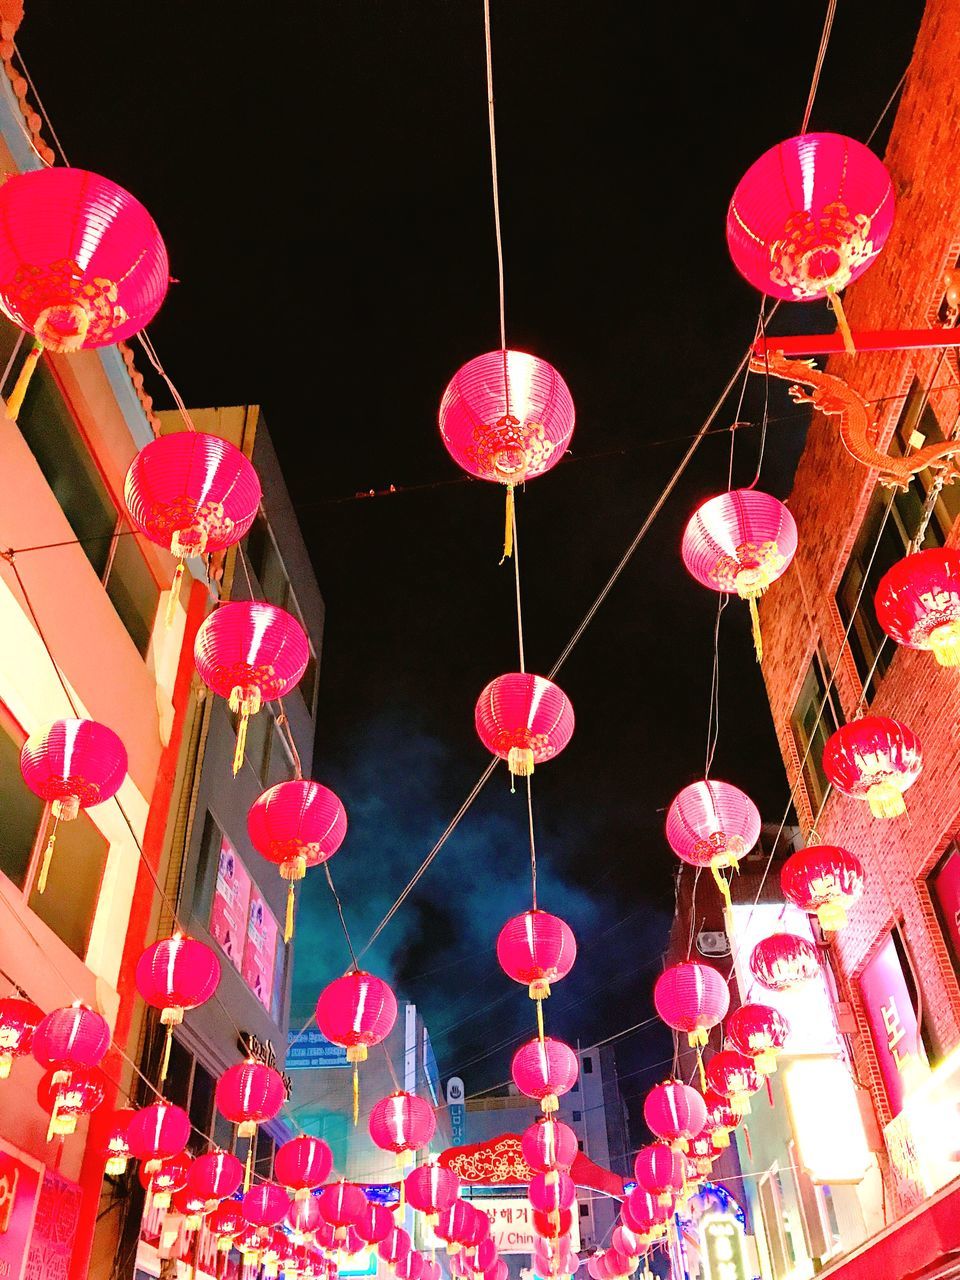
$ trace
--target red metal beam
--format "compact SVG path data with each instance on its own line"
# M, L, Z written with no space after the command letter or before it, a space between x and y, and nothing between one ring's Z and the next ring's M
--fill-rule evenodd
M904 330L854 331L852 335L857 352L890 351L930 348L960 348L960 328L937 328ZM763 357L765 350L782 352L787 357L807 355L843 353L844 349L843 336L838 332L828 334L768 336L757 341L753 347L754 356Z

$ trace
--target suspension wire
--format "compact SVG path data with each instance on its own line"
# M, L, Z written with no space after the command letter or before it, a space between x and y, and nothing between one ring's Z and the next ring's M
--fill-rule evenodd
M493 64L490 7L490 0L483 0L489 141L494 218L498 272L500 342L502 351L506 351L505 297L505 286L498 175L493 77Z
M532 908L535 912L538 908L537 885L537 859L535 839L532 794L532 780L529 773L526 778L526 787L530 852L531 886Z
M828 0L826 13L816 60L800 133L804 135L807 131L819 84L820 78L831 33L837 5L837 0Z

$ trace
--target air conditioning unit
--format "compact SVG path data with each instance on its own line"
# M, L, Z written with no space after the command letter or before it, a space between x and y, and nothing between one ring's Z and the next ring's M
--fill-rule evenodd
M697 935L696 942L697 949L700 954L709 957L717 957L729 955L731 951L729 939L726 933L722 931L703 931Z

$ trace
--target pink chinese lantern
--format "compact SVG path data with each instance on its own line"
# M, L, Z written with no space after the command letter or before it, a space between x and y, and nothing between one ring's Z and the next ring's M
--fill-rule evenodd
M146 1165L142 1166L138 1175L142 1187L151 1194L154 1207L166 1209L170 1206L173 1194L187 1186L191 1163L188 1156L181 1154L164 1159L155 1170Z
M386 1237L396 1224L392 1211L385 1206L368 1201L360 1217L356 1223L356 1230L363 1240L372 1245L378 1243Z
M917 551L894 564L881 579L875 598L876 615L881 627L897 644L912 649L932 652L940 666L960 667L960 554L956 549L945 547Z
M322 1220L314 1231L314 1240L323 1250L336 1251L338 1243L337 1234L338 1229L331 1223ZM348 1228L343 1228L344 1234Z
M672 849L683 861L698 867L709 866L726 902L730 904L729 886L720 871L729 868L736 870L740 859L754 847L760 835L761 821L756 805L743 791L729 783L705 779L689 785L678 794L669 807L666 822L666 838Z
M531 1214L532 1225L534 1233L543 1239L556 1240L568 1235L572 1227L572 1214L570 1210L564 1210L557 1214L548 1214L535 1210Z
M578 1063L576 1053L562 1041L549 1037L542 1038L537 1037L520 1047L514 1055L511 1065L511 1073L513 1080L520 1092L539 1101L543 1112L549 1114L557 1110L559 1105L559 1097L568 1092L578 1078Z
M301 779L295 779L276 784L261 794L249 810L247 822L250 839L257 851L269 861L278 865L281 877L289 883L284 940L292 938L295 883L304 878L307 869L324 863L337 852L346 834L347 820L343 805L334 793L317 782Z
M96 1067L72 1064L45 1071L40 1081L37 1092L38 1104L51 1116L47 1133L48 1142L55 1136L67 1136L75 1132L79 1118L92 1112L104 1101L107 1080Z
M207 1209L212 1209L221 1201L234 1195L242 1183L243 1175L243 1165L237 1157L225 1151L218 1149L198 1157L191 1166L188 1182L189 1188L205 1201Z
M203 1218L207 1211L207 1203L204 1198L192 1190L188 1174L188 1181L186 1186L173 1193L171 1205L173 1212L184 1217L184 1229L188 1231L196 1231L201 1227Z
M158 941L143 952L137 964L135 978L138 991L147 1004L161 1010L160 1023L167 1028L159 1079L162 1086L167 1074L174 1026L182 1024L185 1010L192 1010L207 1001L216 991L221 974L219 961L213 951L203 943L177 932L171 937Z
M33 1034L32 1053L37 1062L46 1069L55 1069L62 1065L97 1066L105 1055L110 1043L109 1025L103 1017L88 1007L77 1002L73 1005L54 1010L41 1019Z
M497 1247L493 1239L488 1236L479 1243L473 1251L472 1262L475 1271L485 1272L495 1265L498 1257Z
M552 983L559 981L569 973L576 959L576 940L570 927L560 918L538 909L533 909L511 918L502 928L497 940L497 956L499 964L508 977L528 987L530 999L541 1000L549 997Z
M140 1108L131 1120L127 1132L127 1141L132 1155L143 1163L146 1173L154 1173L164 1161L178 1155L183 1151L190 1137L191 1125L187 1113L178 1106L163 1101Z
M354 1256L362 1251L365 1246L365 1242L353 1224L343 1228L344 1234L342 1240L338 1242L338 1252L349 1257Z
M509 1272L507 1264L502 1258L499 1258L490 1270L483 1273L483 1280L508 1280Z
M919 777L922 767L922 751L918 737L904 724L888 717L866 716L842 726L829 738L823 753L823 766L829 782L845 795L867 801L873 816L879 818L897 817L907 811L902 795Z
M293 1233L293 1237L296 1243L302 1244L305 1238L310 1237L324 1222L318 1199L311 1195L301 1200L294 1199L287 1213L286 1222Z
M425 1259L423 1270L421 1274L421 1280L442 1280L442 1272L439 1264L435 1259Z
M768 990L777 991L793 990L819 976L820 968L816 948L811 942L801 936L784 932L770 935L757 943L750 956L750 969L757 981Z
M105 1159L105 1175L115 1177L124 1173L132 1154L128 1140L129 1125L136 1112L131 1108L123 1108L115 1111L111 1117L107 1128L103 1135L100 1146L100 1153Z
M297 686L306 669L310 654L307 638L301 624L287 611L262 601L241 601L221 605L204 621L197 633L194 649L195 663L202 680L214 693L227 699L231 710L240 716L233 767L234 776L242 766L249 717L259 712L264 702L280 698Z
M444 444L454 461L473 477L506 485L507 498L504 557L511 555L514 518L514 488L552 468L564 456L574 429L575 413L571 395L561 375L547 362L523 351L499 350L475 357L460 368L446 388L439 410L439 427Z
M296 1200L308 1199L311 1190L321 1185L329 1175L333 1164L333 1155L327 1143L314 1136L302 1135L283 1143L276 1151L274 1159L274 1176L281 1185L294 1195Z
M55 721L45 729L32 734L22 746L20 761L21 772L29 789L51 806L54 822L45 849L37 881L37 892L44 893L59 822L77 819L80 811L107 801L116 794L127 772L127 755L121 739L109 728L93 720L68 718Z
M253 524L263 495L256 470L241 450L221 437L185 429L154 439L137 454L127 473L123 496L132 524L152 542L169 550L178 561L167 607L167 625L172 624L187 558L212 555L240 542Z
M702 1177L708 1175L711 1171L714 1160L724 1153L708 1133L704 1132L691 1140L689 1151L689 1158L695 1165L697 1173Z
M10 1075L14 1059L28 1054L31 1050L34 1033L44 1016L42 1010L30 1000L14 996L0 998L0 1080L6 1080Z
M670 967L657 979L654 990L654 1002L658 1015L672 1029L686 1033L691 1047L701 1047L707 1044L709 1030L721 1022L729 1009L729 989L726 982L716 969L698 962L688 961Z
M790 856L781 869L781 889L786 899L807 912L816 914L823 931L835 931L846 925L848 909L861 897L864 885L864 867L853 853L839 846L821 845L804 848Z
M600 1269L603 1280L619 1280L632 1274L638 1269L638 1259L629 1257L622 1254L614 1248L605 1251L600 1265Z
M224 1200L210 1215L206 1223L211 1235L216 1238L218 1251L226 1253L231 1249L234 1237L242 1233L246 1225L240 1202L231 1200Z
M657 1235L670 1214L672 1207L659 1204L657 1198L641 1185L637 1185L622 1204L621 1212L624 1220L629 1227L640 1235L649 1237Z
M464 1243L470 1248L476 1248L481 1242L490 1238L490 1222L486 1213L480 1210L470 1202L466 1202L470 1211L467 1225L464 1235Z
M571 1208L576 1198L576 1189L573 1180L567 1173L555 1171L535 1175L528 1187L528 1198L531 1205L537 1211L548 1213L557 1213L561 1210Z
M267 1242L263 1239L258 1228L247 1224L233 1240L232 1245L241 1255L242 1262L241 1267L244 1273L249 1265L257 1265L261 1260L261 1255Z
M667 1206L683 1192L685 1164L682 1154L665 1143L658 1142L641 1148L635 1159L634 1172L638 1185L655 1197L659 1206Z
M894 195L890 175L880 160L867 147L852 138L832 133L805 133L777 144L754 162L737 185L729 207L726 224L728 248L737 270L759 291L784 300L806 302L828 297L849 353L855 350L838 294L863 273L883 247L894 221Z
M786 571L797 549L797 528L791 513L780 501L756 489L741 489L720 494L702 504L691 517L684 532L681 549L682 559L688 571L701 584L717 592L737 595L748 601L757 658L761 662L763 654L757 602L770 585Z
M706 1066L707 1080L710 1088L728 1100L730 1108L735 1116L742 1117L750 1113L750 1096L761 1088L761 1078L752 1059L737 1051L724 1049L715 1055Z
M394 1226L389 1234L378 1243L377 1250L378 1254L381 1259L389 1264L394 1265L409 1253L411 1248L410 1236L402 1227Z
M434 1231L438 1238L446 1242L448 1255L457 1252L461 1247L470 1243L472 1223L472 1207L467 1201L457 1198L441 1210L434 1225Z
M458 1199L460 1183L458 1176L451 1170L441 1166L432 1160L411 1171L404 1180L403 1187L406 1200L412 1207L425 1215L428 1223L432 1225L437 1219L439 1214L448 1208Z
M481 741L491 752L507 762L512 777L532 775L535 765L557 756L569 742L575 726L572 704L560 688L545 678L527 673L512 673L495 678L485 687L476 704L475 725Z
M385 981L362 970L354 969L329 984L321 993L316 1006L316 1017L319 1028L328 1040L347 1049L347 1061L353 1064L353 1118L356 1126L359 1113L359 1087L358 1064L367 1059L369 1047L379 1044L390 1034L397 1018L397 1002L391 989Z
M708 1087L704 1092L704 1099L707 1115L704 1132L709 1135L717 1148L725 1149L730 1146L730 1134L739 1124L742 1117L734 1112L727 1097Z
M398 1260L394 1266L394 1273L398 1280L422 1280L424 1265L424 1256L418 1251L412 1248L406 1255Z
M166 295L170 268L164 243L150 214L130 193L104 177L79 169L66 167L34 170L8 176L0 194L0 309L35 341L7 404L9 417L16 421L33 370L43 349L62 354L111 345L140 331L151 321Z
M579 1151L578 1142L575 1131L564 1123L550 1116L541 1116L525 1130L521 1137L522 1155L527 1165L535 1171L544 1172L555 1169L567 1170L572 1167Z
M275 1118L286 1101L286 1088L279 1072L264 1064L249 1059L228 1068L218 1079L215 1091L216 1106L225 1119L237 1126L237 1136L249 1138L243 1190L249 1190L252 1173L252 1159L257 1126Z
M777 1058L784 1048L790 1031L789 1023L777 1008L760 1003L748 1003L741 1006L730 1015L726 1025L726 1032L734 1048L752 1059L756 1070L762 1075L772 1074L777 1068Z
M346 1229L357 1225L366 1210L367 1198L359 1186L341 1180L325 1187L318 1198L321 1212L325 1221L336 1229L336 1240L343 1241L346 1237Z
M436 1127L436 1120L433 1109L428 1103L411 1093L399 1090L376 1102L371 1111L368 1123L371 1138L376 1146L395 1155L398 1169L413 1160L413 1153L427 1146L433 1137Z
M290 1208L291 1199L285 1188L268 1180L256 1184L244 1193L242 1201L243 1216L248 1223L261 1229L261 1234L265 1234L266 1228L272 1227L281 1222Z
M614 1249L627 1257L639 1257L644 1247L640 1234L622 1223L613 1229L611 1236L611 1243Z
M654 1135L684 1152L690 1140L703 1129L706 1118L706 1109L701 1094L690 1086L671 1080L652 1088L644 1100L643 1111L645 1122Z

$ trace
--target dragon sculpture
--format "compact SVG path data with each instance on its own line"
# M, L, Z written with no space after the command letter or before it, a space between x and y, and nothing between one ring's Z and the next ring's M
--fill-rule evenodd
M877 448L878 426L867 402L842 379L817 368L813 360L789 359L782 352L770 351L766 357L754 355L749 363L752 372L765 373L793 383L789 390L790 397L798 404L809 403L826 415L839 416L839 434L844 447L856 461L879 472L878 482L885 487L906 490L913 476L928 468L944 473L943 482L949 484L960 475L956 455L960 454L960 439L920 447L907 456L897 457L882 452Z

